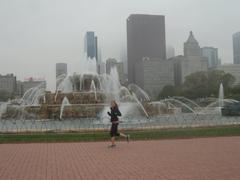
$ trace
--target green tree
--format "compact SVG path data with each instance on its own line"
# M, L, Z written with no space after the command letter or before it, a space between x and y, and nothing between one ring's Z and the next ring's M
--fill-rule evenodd
M183 91L184 96L185 96L189 98L205 97L209 95L208 88L208 77L206 72L202 72L200 71L195 73L194 73L190 75L185 78L185 81L183 85L184 93Z
M240 85L234 87L233 86L230 90L229 98L232 99L239 100L240 102Z
M184 84L178 87L171 86L169 85L164 87L162 91L159 96L161 97L176 96L185 96L185 97L193 99L203 97L208 97L213 96L218 97L219 89L220 84L222 83L224 87L224 92L226 97L230 95L232 90L232 89L235 79L232 75L219 70L211 70L207 72L200 71L185 77L185 81ZM231 95L237 94L235 89L234 94Z
M161 98L165 98L170 96L174 96L175 94L175 87L172 85L166 85L162 90L159 96Z
M212 71L208 71L208 83L209 91L211 95L217 96L219 92L219 86L222 82L224 89L225 95L228 95L229 93L230 88L232 87L235 80L235 78L230 74L223 71L217 70L210 70Z

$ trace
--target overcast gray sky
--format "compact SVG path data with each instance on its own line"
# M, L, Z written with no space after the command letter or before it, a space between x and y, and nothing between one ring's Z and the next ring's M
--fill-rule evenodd
M12 73L16 74L18 79L22 80L26 77L45 77L48 82L48 87L52 90L55 86L55 63L60 62L64 62L68 63L70 73L77 72L81 65L81 61L83 57L83 39L86 31L91 30L95 31L99 39L103 59L110 57L114 57L120 60L126 49L126 20L129 15L136 13L165 15L166 19L166 38L167 44L174 47L177 55L183 53L183 44L186 40L191 29L201 46L213 46L219 48L219 55L223 63L232 63L232 34L240 30L240 0L0 0L0 74Z

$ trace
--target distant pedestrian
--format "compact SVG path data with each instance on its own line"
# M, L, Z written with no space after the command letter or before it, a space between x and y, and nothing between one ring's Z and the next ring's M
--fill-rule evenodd
M111 118L111 123L112 123L110 132L111 140L111 145L108 147L114 147L116 146L115 141L115 137L117 136L121 136L125 138L129 143L130 136L128 135L122 134L124 133L119 133L118 130L119 118L117 117L121 116L121 112L120 112L117 104L115 100L111 101L110 113L109 111L108 114Z

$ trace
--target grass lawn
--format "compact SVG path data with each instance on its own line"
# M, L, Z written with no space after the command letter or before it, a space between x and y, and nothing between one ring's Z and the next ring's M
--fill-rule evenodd
M137 130L131 131L125 131L125 133L130 134L132 140L143 140L166 139L188 138L209 137L232 136L240 136L240 126L225 126L223 127L214 127L192 128L170 129L153 130L135 131ZM14 134L0 134L0 143L24 143L47 142L74 142L95 141L106 141L110 138L108 132L91 132L79 133L75 132L63 133L56 133L52 132L50 133L36 133Z

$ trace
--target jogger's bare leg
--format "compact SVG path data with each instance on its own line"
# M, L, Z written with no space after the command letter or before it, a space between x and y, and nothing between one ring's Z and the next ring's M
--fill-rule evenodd
M111 137L111 141L112 145L115 145L115 137Z

